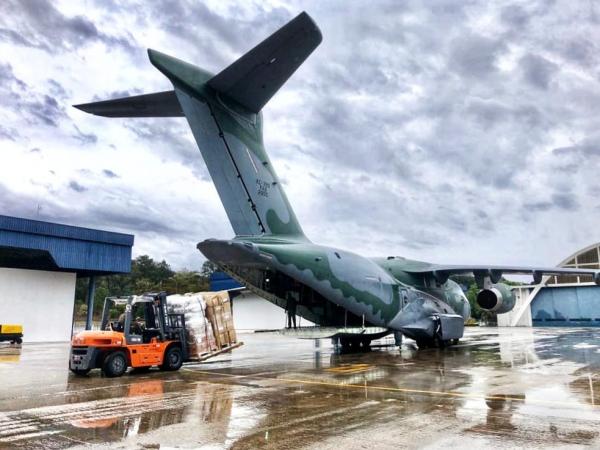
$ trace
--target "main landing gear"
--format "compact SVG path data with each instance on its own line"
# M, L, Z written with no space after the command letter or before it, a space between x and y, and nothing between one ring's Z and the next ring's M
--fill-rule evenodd
M347 338L339 338L334 345L338 348L340 348L342 353L353 353L366 352L371 350L370 344L372 340L368 339L353 338L355 339Z
M416 341L419 349L430 348L445 348L454 345L458 344L459 340L458 338L452 339L443 339L442 324L440 318L436 317L434 320L434 334L433 338L427 338L417 339Z

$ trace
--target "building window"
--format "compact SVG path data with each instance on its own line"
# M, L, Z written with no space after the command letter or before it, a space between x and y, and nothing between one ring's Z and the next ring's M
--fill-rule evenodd
M577 256L577 261L578 265L587 264L593 264L597 265L598 263L598 253L597 248L593 248L593 249L587 251Z

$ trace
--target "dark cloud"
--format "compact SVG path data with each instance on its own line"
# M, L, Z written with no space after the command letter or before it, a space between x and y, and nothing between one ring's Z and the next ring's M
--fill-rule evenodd
M172 236L182 231L165 217L155 212L151 212L146 209L137 209L129 210L124 208L116 209L104 208L106 209L95 209L87 211L88 219L97 223L101 223L110 224L110 226L128 230L135 233L148 233L168 235Z
M580 36L574 39L570 38L559 41L557 45L561 55L566 59L580 66L591 68L597 66L599 61L598 54L600 48L597 43L592 41L586 37Z
M551 80L558 69L557 65L538 55L528 54L521 58L520 63L523 73L524 79L533 86L544 90L548 89Z
M101 42L110 47L119 47L128 51L133 51L132 43L133 39L129 33L119 36L111 34L99 29L90 19L79 15L70 17L63 14L48 0L25 1L11 0L5 0L0 5L0 35L5 40L17 45L38 48L54 54L58 50L70 51L92 42Z
M65 208L61 203L50 197L40 199L35 196L12 191L0 182L0 210L5 214L21 217L26 217L71 224L71 225L92 227L102 229L121 230L128 233L149 233L161 235L179 235L190 232L191 227L181 224L177 227L177 222L170 220L170 218L139 203L132 204L126 194L119 204L114 204L105 195L99 195L94 203L87 205L81 204L82 208ZM69 185L69 189L78 193L88 190L73 181Z
M230 62L225 59L224 44L228 49L236 52L249 50L253 43L259 41L276 29L283 25L293 17L288 10L281 8L266 9L259 6L251 17L244 17L237 8L230 9L227 16L212 10L204 3L191 0L176 1L171 0L152 6L149 13L164 31L189 43L195 54L200 50L204 60L221 65ZM186 18L189 23L203 24L201 26L181 26L181 17Z
M533 202L527 202L523 204L523 206L527 212L545 212L554 209L569 211L574 211L579 209L579 202L574 192L570 189L566 189L561 192L554 192L548 200Z
M526 213L537 212L542 212L550 210L553 206L551 202L547 201L541 201L539 202L528 202L523 205L526 211Z
M14 141L20 136L17 130L13 128L7 127L0 124L0 139L2 139Z
M159 154L165 161L176 161L192 169L194 173L198 178L208 180L209 176L206 166L202 160L198 147L192 139L190 131L186 121L182 119L139 119L126 124L125 126L129 129L143 142L147 143L155 153Z
M0 107L7 108L19 115L30 125L44 124L48 126L57 127L60 120L66 117L64 108L52 95L36 93L27 84L15 75L12 67L9 63L0 63L0 97L4 100Z
M449 58L449 67L453 69L460 75L469 78L484 78L489 76L497 70L496 63L497 58L505 49L505 45L502 41L491 39L481 35L472 34L459 37L451 42L451 48Z
M508 26L513 27L520 29L526 26L529 22L530 16L527 12L522 6L518 5L510 5L503 8L500 12L500 17L502 22Z
M600 157L600 141L593 139L586 139L576 145L570 146L553 149L553 154L557 156L576 156L581 158L581 162L583 162L590 158Z
M103 169L102 173L107 177L110 178L119 178L119 177L116 173L111 170L107 169Z
M80 193L84 192L88 190L87 188L79 184L78 182L74 181L70 181L68 186L69 186L70 189L76 192Z
M75 128L76 133L72 135L72 137L84 145L89 145L97 143L98 139L98 137L93 133L85 133L81 131L77 125L74 125L74 130Z
M468 100L465 109L471 120L481 123L486 129L505 121L511 117L511 108L495 100L478 98L473 98Z
M49 79L47 80L49 87L49 92L56 98L58 98L62 100L66 100L68 97L66 89L63 86L59 81L53 79Z
M58 120L66 116L64 109L57 101L55 98L48 95L43 95L41 99L37 100L26 100L23 104L25 110L28 111L31 116L37 119L44 124L55 127L58 126Z
M578 209L579 204L572 191L567 191L560 193L554 193L552 196L552 201L554 205L558 208L566 210L571 211Z

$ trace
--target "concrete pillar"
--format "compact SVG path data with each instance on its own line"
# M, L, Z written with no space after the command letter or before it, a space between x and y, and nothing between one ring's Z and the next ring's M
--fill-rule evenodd
M95 276L91 275L89 278L88 286L87 303L87 311L86 326L86 330L92 330L93 316L94 301L95 291Z

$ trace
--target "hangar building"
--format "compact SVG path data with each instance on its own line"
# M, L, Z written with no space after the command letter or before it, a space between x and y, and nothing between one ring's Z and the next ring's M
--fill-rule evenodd
M76 278L88 278L88 322L90 326L95 284L95 277L118 273L128 273L131 268L131 254L134 236L118 233L0 215L0 323L11 323L22 324L24 328L24 342L35 342L68 341L71 336L74 307Z
M520 286L513 288L517 301L515 308L509 313L498 315L498 326L571 326L600 327L600 287L595 284L591 276L584 276L565 275L561 276L545 276L540 285ZM578 251L562 261L557 267L566 267L592 269L600 269L600 243L596 243Z

